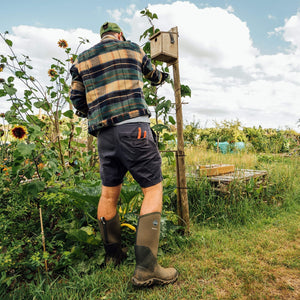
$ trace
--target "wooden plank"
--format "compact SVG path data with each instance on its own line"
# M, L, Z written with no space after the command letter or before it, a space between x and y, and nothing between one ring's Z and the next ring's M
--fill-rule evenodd
M200 165L199 168L199 174L203 176L208 176L208 177L221 175L230 173L234 172L235 168L234 165L222 164L219 165L217 164L213 165Z

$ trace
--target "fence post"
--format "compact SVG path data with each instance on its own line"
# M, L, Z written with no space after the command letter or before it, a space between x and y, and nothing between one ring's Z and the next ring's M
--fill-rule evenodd
M181 92L181 88L179 68L179 62L177 58L173 65L173 73L174 87L175 99L176 111L177 133L177 151L176 155L177 169L177 199L179 207L178 210L181 214L181 222L185 227L185 232L189 234L189 208L187 190L186 176L185 161L184 140L183 135L183 117L182 113ZM176 26L170 30L178 35L178 30Z

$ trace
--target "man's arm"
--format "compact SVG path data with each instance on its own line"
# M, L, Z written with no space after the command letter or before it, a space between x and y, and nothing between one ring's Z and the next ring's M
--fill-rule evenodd
M86 99L85 88L81 77L76 66L76 61L75 64L71 67L70 72L72 76L70 99L72 101L73 105L77 111L76 114L81 117L85 117L86 119L88 112L88 108Z
M143 50L141 50L143 56L142 65L142 72L146 79L150 80L152 85L156 86L161 84L168 78L168 74L160 71L156 69L155 65L153 64L152 63L148 56L145 54Z

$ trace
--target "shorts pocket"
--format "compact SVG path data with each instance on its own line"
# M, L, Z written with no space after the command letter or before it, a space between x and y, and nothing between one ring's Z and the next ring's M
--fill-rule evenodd
M142 148L147 147L150 141L154 139L148 125L140 124L132 126L134 124L129 124L119 129L119 138L121 142L125 144L129 147Z

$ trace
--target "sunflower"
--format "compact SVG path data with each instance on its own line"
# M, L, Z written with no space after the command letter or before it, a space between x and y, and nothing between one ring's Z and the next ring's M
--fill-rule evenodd
M51 77L55 77L57 75L57 71L54 69L49 69L48 71L48 75Z
M16 139L20 140L24 140L27 136L28 132L25 126L19 125L17 125L13 127L11 131L12 136Z
M61 48L67 48L68 46L68 42L67 44L66 40L62 39L58 41L58 46Z
M2 72L4 68L4 64L0 64L0 72Z
M3 135L4 137L4 130L0 128L0 139Z
M5 118L5 113L0 113L0 118Z

